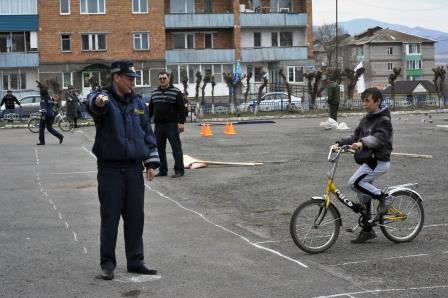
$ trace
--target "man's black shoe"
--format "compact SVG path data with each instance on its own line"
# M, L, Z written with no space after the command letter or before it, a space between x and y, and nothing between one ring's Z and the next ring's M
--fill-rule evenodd
M162 173L160 172L156 174L155 177L163 177L167 176L167 173Z
M135 273L147 275L157 275L157 270L148 268L144 265L142 265L138 266L128 267L127 270L130 273Z
M178 178L184 176L184 173L176 173L172 175L171 178Z
M373 239L377 237L375 232L372 229L370 232L362 231L360 233L357 237L356 239L352 240L351 239L351 243L358 244L366 242L368 240L369 240Z
M102 269L101 276L102 279L105 280L112 280L114 278L114 274L112 270L104 269Z
M45 143L39 143L35 144L39 146L40 145L45 145Z
M63 136L59 139L59 143L62 144L64 137Z

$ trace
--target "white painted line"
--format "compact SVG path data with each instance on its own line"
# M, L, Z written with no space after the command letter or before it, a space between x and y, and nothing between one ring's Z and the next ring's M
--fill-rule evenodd
M58 172L46 173L49 175L67 175L80 174L84 174L97 173L96 169L95 171L88 171L72 172Z
M50 199L49 200L50 204L54 205L53 201Z
M45 191L41 188L40 190L42 194L44 192Z
M425 225L423 226L424 228L433 227L443 227L448 226L448 224L433 224L429 225Z
M416 257L427 256L430 254L415 254L417 255L412 255L400 256L385 258L385 260L397 259L404 258L411 258Z
M48 193L47 192L43 192L43 195L47 197L48 197Z
M56 205L53 205L54 210L57 210Z
M70 228L69 227L69 225L67 221L65 221L66 229Z
M199 212L185 207L175 200L152 188L149 185L145 184L146 187L150 190L156 193L161 197L162 197L171 201L177 205L181 208L187 211L197 215L203 219L205 221L221 229L238 237L255 247L269 252L279 256L283 258L293 262L305 268L308 268L308 266L301 262L292 258L282 254L279 252L262 246L256 243L250 241L250 240L243 236L222 226L215 223L210 220L202 214Z
M72 231L74 238L74 239L77 243L78 239L77 238L77 234L76 233Z
M331 265L327 265L330 267L342 266L349 265L364 263L368 263L368 261L355 261L351 262L348 262Z
M87 253L87 248L85 247L83 247L83 250L86 255Z
M119 276L117 279L117 276L114 280L118 282L125 283L142 283L154 281L159 280L161 279L161 275L142 275L138 276Z
M62 216L60 212L58 213L59 219L63 220L62 219Z
M84 146L83 145L83 149L87 152L88 152L90 156L91 156L95 159L97 159L95 155L88 149Z
M391 289L383 289L369 290L357 292L343 293L324 296L318 296L314 298L324 298L341 297L345 297L353 295L359 295L371 293L383 293L403 291L411 291L424 290L439 289L448 288L448 285L435 285L437 286L418 287Z
M288 242L292 240L287 239L289 240L270 240L258 242L257 242L253 244L258 244L271 243L275 243Z

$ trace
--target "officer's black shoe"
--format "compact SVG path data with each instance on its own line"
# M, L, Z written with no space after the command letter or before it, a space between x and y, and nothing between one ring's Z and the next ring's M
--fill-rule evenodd
M184 173L181 173L179 172L174 174L170 177L173 178L178 178L184 176Z
M39 143L35 144L39 146L40 145L45 145L45 143Z
M114 276L113 270L103 269L102 268L101 277L104 280L111 280L115 277Z
M63 136L59 139L59 143L62 144L64 137Z
M167 173L162 173L160 172L156 174L155 177L163 177L167 176Z
M368 232L365 231L361 231L357 238L350 241L351 243L358 244L366 242L368 240L369 240L373 239L377 237L375 232L372 230Z
M157 270L153 269L150 269L146 267L146 266L142 264L143 265L129 267L128 265L127 271L130 273L135 273L147 275L157 275Z

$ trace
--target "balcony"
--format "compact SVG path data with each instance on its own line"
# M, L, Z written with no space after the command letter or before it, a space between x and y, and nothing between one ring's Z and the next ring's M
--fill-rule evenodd
M227 13L215 13L211 14L171 14L165 15L165 29L189 29L212 28L233 28L234 24L234 15Z
M263 62L274 61L297 60L303 60L307 59L308 53L308 48L304 46L302 47L287 47L255 48L241 48L241 62Z
M240 16L240 28L249 28L272 27L307 27L307 13L267 13L263 14L259 13L242 13Z
M39 29L38 14L34 15L0 15L0 32L25 31L38 31Z
M173 50L166 50L166 64L185 63L235 63L235 49L175 49Z
M32 67L38 67L39 65L39 57L38 53L0 53L0 68L9 68Z

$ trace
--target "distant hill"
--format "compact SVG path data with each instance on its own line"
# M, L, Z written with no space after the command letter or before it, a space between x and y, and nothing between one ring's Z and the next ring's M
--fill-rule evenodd
M369 28L373 27L378 26L385 28L389 28L406 33L416 35L423 37L429 38L437 41L435 48L436 55L448 54L448 33L440 31L418 27L414 27L412 28L407 26L396 24L388 23L367 18L362 18L360 19L352 19L354 20L340 22L341 26L346 30L352 35L357 34L364 31Z

